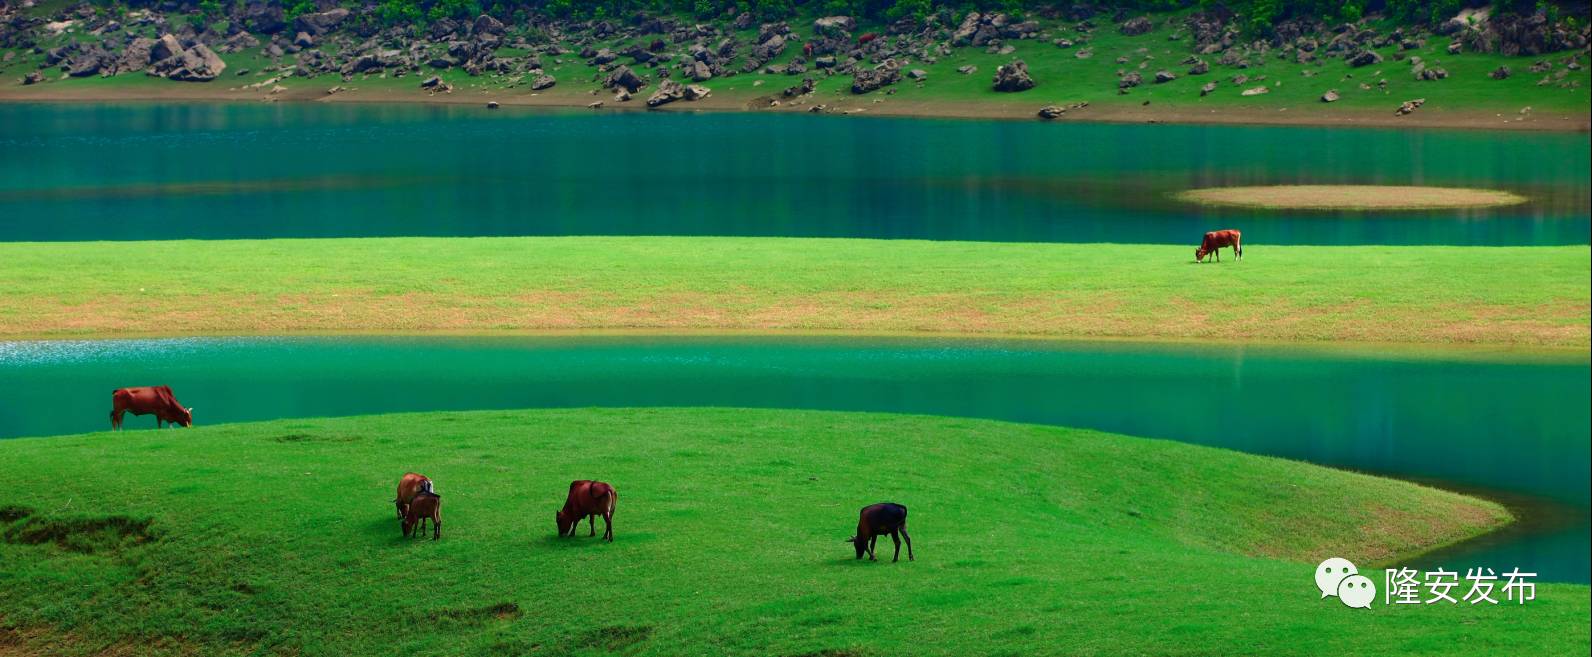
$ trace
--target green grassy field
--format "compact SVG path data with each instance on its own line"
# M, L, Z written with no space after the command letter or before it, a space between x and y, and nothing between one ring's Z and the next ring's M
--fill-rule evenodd
M1445 654L1462 646L1470 654L1584 654L1587 586L1541 584L1527 605L1349 608L1315 591L1314 563L1334 554L1366 565L1484 531L1508 518L1495 504L1411 484L1223 450L1067 429L946 418L736 409L606 409L392 415L0 441L7 482L0 518L0 653L29 655L176 654L231 655L612 655ZM859 506L888 499L909 505L917 561L856 563L847 544ZM552 517L571 478L610 480L620 492L614 543L555 537ZM402 539L390 503L397 477L407 469L427 473L444 496L442 541Z
M805 106L822 102L841 108L875 108L879 111L953 115L1012 114L1001 107L1017 105L1027 117L1043 104L1086 102L1106 117L1123 110L1174 112L1173 120L1200 120L1203 113L1236 114L1254 120L1310 121L1349 117L1390 117L1401 101L1424 97L1428 102L1409 122L1460 114L1482 127L1519 119L1525 106L1537 114L1581 118L1563 127L1584 129L1584 116L1592 107L1592 67L1586 66L1539 86L1544 76L1527 70L1536 59L1562 60L1567 53L1535 58L1469 53L1447 54L1448 37L1432 37L1423 48L1403 52L1449 71L1449 79L1416 82L1407 61L1394 60L1395 45L1377 51L1387 59L1379 65L1353 69L1339 57L1303 65L1274 53L1249 57L1247 69L1219 64L1217 55L1202 56L1212 67L1206 75L1187 75L1188 65L1179 63L1195 49L1178 13L1152 15L1156 30L1140 36L1125 36L1103 15L1086 41L1094 56L1082 60L1075 55L1083 46L1061 49L1050 42L1056 38L1082 39L1071 22L1042 21L1044 38L1008 41L1017 51L1006 55L986 53L984 48L962 47L934 62L908 61L907 69L920 68L929 73L925 82L904 81L888 96L884 90L860 97L850 94L851 75L825 76L817 69L802 75L742 74L707 81L717 101L701 105L722 108L747 106L811 75L818 83L816 95ZM45 84L92 90L169 90L175 100L200 88L211 94L270 77L256 49L225 56L230 69L213 84L179 84L139 75L64 80ZM426 99L415 75L398 78L377 74L345 82L335 75L286 79L281 84L319 99L333 85L353 89L346 97L387 100ZM610 95L590 95L604 75L572 53L558 58L544 57L545 69L560 80L557 87L537 94L544 99L578 106ZM457 88L453 98L476 98L487 92L501 99L538 93L511 82L520 74L471 77L460 70L426 70L421 75L438 74ZM995 93L990 80L996 68L1014 59L1024 59L1039 86L1022 93ZM16 78L36 68L42 56L18 50L15 62L0 70L0 76ZM1117 93L1118 71L1138 71L1146 81L1125 96ZM804 37L812 34L812 15L790 19L794 31ZM801 55L797 42L770 63L785 65ZM1487 75L1500 65L1509 65L1515 74L1502 81ZM1156 71L1165 69L1179 78L1166 84L1151 83ZM1269 94L1243 97L1241 90L1262 85L1272 88ZM1343 99L1331 104L1319 102L1322 93L1336 89ZM1198 89L1210 80L1220 83L1217 91L1202 98ZM735 33L743 44L755 43L756 29ZM90 37L64 33L50 43ZM979 67L971 76L956 72L964 64ZM884 31L881 25L862 25L856 32ZM617 40L599 44L618 48L629 43ZM1231 82L1239 74L1252 79L1242 85ZM1091 112L1086 110L1068 116L1087 119ZM1376 27L1388 32L1396 26L1379 22ZM264 91L238 96L252 101ZM240 78L234 74L245 67L252 74ZM23 99L27 90L12 90ZM505 48L503 57L519 52Z
M574 237L566 238L430 238L0 244L0 338L234 333L584 331L610 329L717 331L839 331L853 333L954 333L1159 339L1456 344L1588 349L1591 253L1587 247L1302 247L1249 245L1244 262L1193 263L1194 245L1095 245L755 238ZM126 272L161 272L129 281Z

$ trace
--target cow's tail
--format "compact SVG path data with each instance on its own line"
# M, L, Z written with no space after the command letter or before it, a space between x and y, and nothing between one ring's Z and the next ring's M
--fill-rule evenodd
M609 492L606 510L607 515L611 517L615 508L617 497L617 491L610 487Z

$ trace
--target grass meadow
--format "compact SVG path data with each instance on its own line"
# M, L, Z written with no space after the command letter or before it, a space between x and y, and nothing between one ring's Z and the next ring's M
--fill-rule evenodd
M0 298L0 338L323 333L473 333L616 330L982 334L1055 337L1453 345L1587 349L1592 254L1586 246L1534 247L1249 246L1242 262L1194 263L1189 245L1036 244L828 239L658 237L516 237L37 243L0 243L0 277L9 287ZM129 281L125 271L161 273Z
M1545 654L1586 652L1587 586L1539 583L1536 600L1523 605L1347 606L1319 595L1313 581L1314 564L1328 555L1350 558L1381 585L1381 572L1366 565L1487 531L1510 518L1497 504L1412 484L1224 450L1076 430L950 418L742 409L576 409L370 416L0 441L8 478L0 524L0 653L11 655L802 655L1137 654L1402 655L1455 649ZM552 515L575 478L601 478L619 489L615 543L555 537ZM860 506L885 499L907 504L917 561L857 562L848 543ZM442 540L401 538L391 501L398 476L413 469L433 477L444 500Z

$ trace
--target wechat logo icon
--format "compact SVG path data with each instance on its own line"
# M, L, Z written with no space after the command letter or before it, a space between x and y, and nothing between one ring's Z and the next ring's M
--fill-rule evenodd
M1346 559L1334 557L1321 562L1317 567L1315 573L1315 581L1322 598L1333 596L1337 597L1347 606L1357 608L1369 608L1376 595L1376 587L1370 579L1359 574L1355 565Z

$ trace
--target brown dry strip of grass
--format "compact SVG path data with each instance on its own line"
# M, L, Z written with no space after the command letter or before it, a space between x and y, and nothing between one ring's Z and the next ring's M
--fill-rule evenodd
M177 85L157 87L72 87L36 86L0 86L0 102L101 103L142 102L166 103L225 102L252 104L260 102L479 105L491 101L506 106L589 112L715 112L808 113L810 106L765 107L766 97L720 93L690 104L648 108L643 104L609 104L598 110L587 108L594 96L574 89L532 93L509 90L478 90L428 96L410 88L358 89L329 96L321 85L300 86L284 93L265 96L196 85ZM1271 107L1226 106L1217 108L1157 104L1149 107L1137 104L1095 104L1084 110L1070 112L1062 122L1105 123L1165 123L1172 124L1376 127L1511 131L1588 132L1592 122L1585 113L1542 111L1506 117L1495 110L1457 108L1428 110L1400 117L1383 108L1331 108L1320 103L1298 106L1287 112ZM893 117L1036 121L1036 109L1049 101L1022 98L1000 99L919 99L892 97L888 103L874 104L875 96L840 95L824 100L834 113L856 118ZM1060 101L1073 102L1075 98L1061 97Z
M1525 203L1528 198L1508 192L1495 190L1416 186L1367 185L1275 185L1208 188L1184 191L1177 194L1175 198L1206 205L1249 207L1271 209L1335 210L1424 210L1507 206Z
M576 238L428 238L0 244L0 338L327 333L497 333L547 331L832 332L859 334L971 334L1045 337L1451 345L1588 349L1592 252L1586 247L1293 247L1250 244L1244 262L1194 264L1191 245L1040 244L765 238L580 237Z

